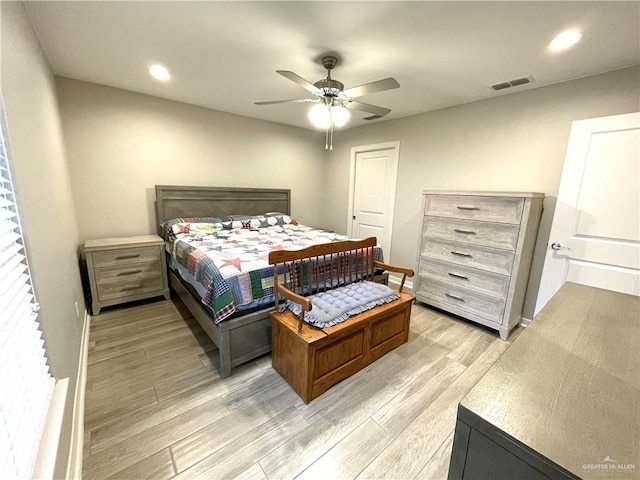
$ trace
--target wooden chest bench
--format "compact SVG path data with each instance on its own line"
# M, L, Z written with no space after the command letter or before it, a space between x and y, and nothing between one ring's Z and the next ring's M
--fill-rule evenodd
M349 241L318 245L295 251L275 251L270 253L269 262L274 265L274 291L284 297L286 302L294 302L302 307L299 316L287 308L282 311L276 294L276 310L271 312L272 324L272 363L275 370L279 372L306 403L315 398L343 379L347 378L408 340L411 306L416 297L401 291L407 276L413 276L413 270L383 264L374 259L376 238L370 238L360 241ZM346 286L359 281L372 280L376 269L387 270L403 274L399 292L399 298L352 316L346 320L333 326L318 328L304 321L304 313L312 310L314 298L308 299L309 292L338 292Z

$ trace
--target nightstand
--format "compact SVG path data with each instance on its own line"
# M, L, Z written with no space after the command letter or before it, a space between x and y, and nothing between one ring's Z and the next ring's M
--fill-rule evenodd
M103 307L163 295L166 299L170 298L167 276L163 241L158 235L145 235L130 237L86 240L84 248L92 299L92 315L97 315Z

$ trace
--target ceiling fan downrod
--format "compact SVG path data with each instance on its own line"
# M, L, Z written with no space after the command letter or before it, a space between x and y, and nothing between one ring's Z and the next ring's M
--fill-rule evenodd
M337 57L331 56L324 56L322 59L322 65L327 71L327 77L314 83L315 87L322 91L325 96L336 97L344 90L344 84L331 78L331 71L338 63Z

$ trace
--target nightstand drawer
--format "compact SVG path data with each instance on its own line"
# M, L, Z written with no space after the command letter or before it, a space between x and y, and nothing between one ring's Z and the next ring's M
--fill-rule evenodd
M159 262L155 261L154 262L130 264L126 265L118 265L107 267L99 267L95 268L95 274L96 282L99 284L107 283L115 281L128 281L158 275L162 275L162 266Z
M92 253L94 267L100 267L148 262L157 262L160 258L161 249L155 246L150 246L146 247L134 247L111 250L97 251Z
M511 224L482 222L469 220L455 219L448 219L440 217L426 216L423 222L423 236L432 237L468 243L512 250L516 249L519 231L519 225Z
M109 300L156 291L160 291L164 288L162 275L158 275L153 277L141 278L120 282L114 282L101 284L97 285L98 300L102 302Z
M470 219L503 223L520 224L523 211L524 202L524 198L504 197L493 197L458 195L427 195L424 215Z

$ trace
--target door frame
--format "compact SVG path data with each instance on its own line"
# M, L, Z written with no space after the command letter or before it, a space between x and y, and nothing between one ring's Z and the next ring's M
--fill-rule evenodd
M390 217L385 224L385 228L390 232L389 239L389 258L383 259L388 263L390 262L393 232L393 223L395 211L395 203L397 188L397 178L399 159L400 141L391 141L382 143L352 147L350 155L350 170L349 189L348 206L347 233L350 237L353 227L353 216L356 174L356 157L358 153L362 153L390 149L394 149L392 176L391 180L392 191L387 192L391 194L390 211Z

